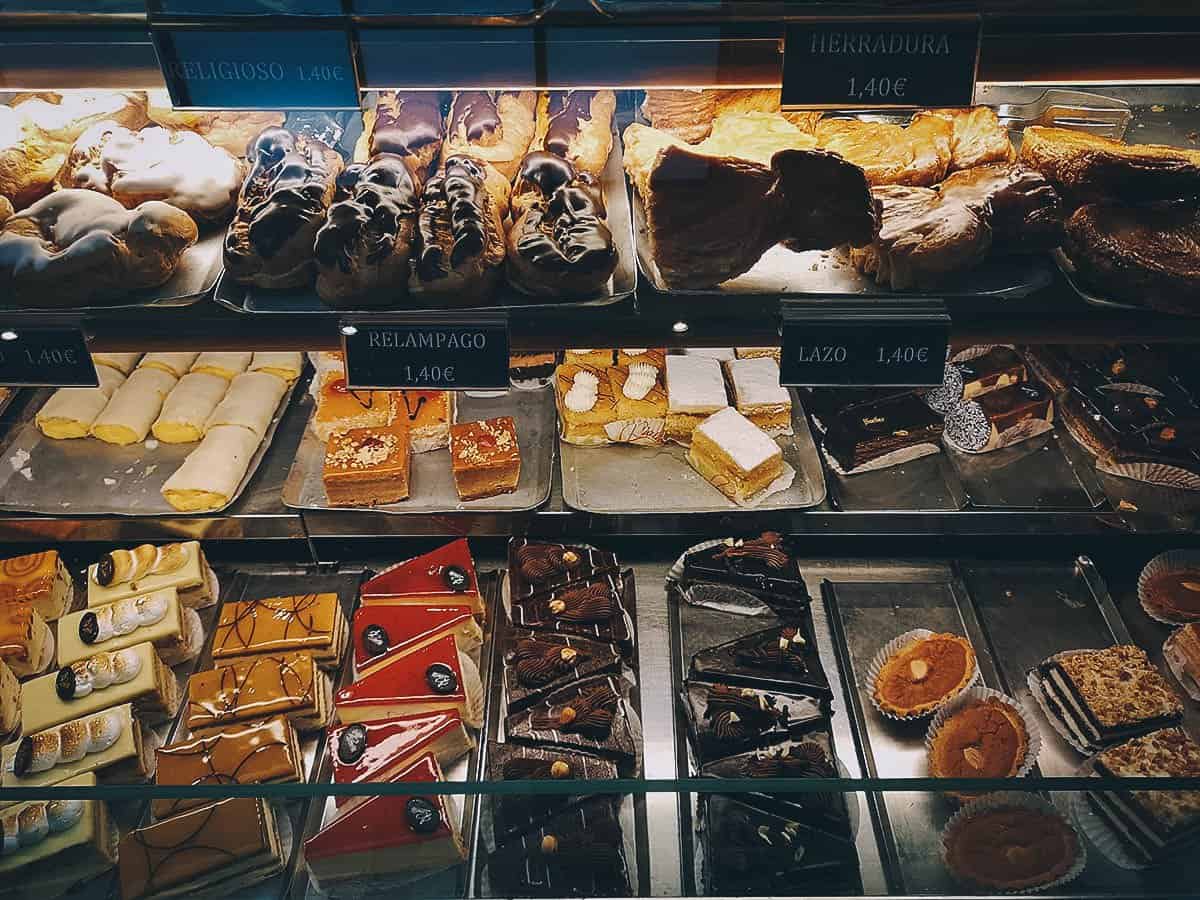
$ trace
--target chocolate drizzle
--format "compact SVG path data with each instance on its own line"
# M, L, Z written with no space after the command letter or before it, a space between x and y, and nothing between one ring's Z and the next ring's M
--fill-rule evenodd
M564 703L532 717L531 724L535 729L554 730L565 733L574 733L596 740L605 740L610 735L614 717L620 702L620 695L607 684L603 684L579 695L568 703Z
M423 393L416 399L415 410L409 400L409 391L402 390L398 392L401 396L407 417L410 422L415 421L420 414L424 405L425 405L429 398Z
M815 742L807 741L781 752L756 755L746 760L744 773L747 777L758 778L805 778L830 778L837 777L837 770L823 749Z
M511 656L519 681L526 686L535 687L545 685L570 672L587 659L587 655L573 648L560 644L544 642L533 639L523 639L518 642Z
M498 111L496 101L490 93L485 91L459 91L455 96L450 108L448 133L452 136L456 135L461 131L470 143L479 143L499 130L502 124Z
M596 91L552 91L548 99L547 114L549 118L544 141L544 148L555 155L566 158L572 141L576 139L580 133L581 121L591 121L591 104Z
M432 281L445 277L473 257L480 255L487 246L487 230L489 226L486 207L489 199L485 186L485 174L480 164L469 157L458 155L446 159L443 172L429 180L423 193L418 222L421 250L416 265L417 274L422 281ZM451 244L448 262L443 243L439 241L439 232L445 232L447 223Z
M360 253L364 255L367 263L376 264L391 254L404 230L404 222L417 216L417 190L408 167L400 156L392 154L379 154L365 166L350 166L338 178L339 197L343 192L347 195L329 208L325 223L317 233L314 246L315 257L322 266L339 268L343 273L350 273Z
M759 560L772 569L783 570L792 559L784 547L782 536L775 532L764 532L760 538L736 542L717 551L713 557L717 559L736 559L743 558Z
M609 586L603 582L597 582L580 587L570 588L558 592L548 601L547 608L552 616L561 621L585 624L600 624L611 620L615 611L615 599Z
M574 772L569 762L564 759L557 759L549 760L525 757L515 757L506 761L502 767L503 779L508 780L537 780L560 779L574 777Z

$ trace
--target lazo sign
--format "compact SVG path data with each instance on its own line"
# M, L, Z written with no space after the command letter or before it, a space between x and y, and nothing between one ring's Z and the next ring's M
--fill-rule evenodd
M244 28L193 29L160 24L153 29L154 44L173 105L182 108L295 109L359 108L356 72L348 34L344 30L331 28L279 29L250 25Z
M784 107L831 108L856 108L971 106L973 99L980 38L980 21L975 18L956 19L928 19L886 22L852 19L787 25L781 101Z
M509 346L506 320L501 316L473 316L470 322L438 318L407 319L389 322L376 319L346 323L342 327L348 386L357 389L499 389L508 387Z

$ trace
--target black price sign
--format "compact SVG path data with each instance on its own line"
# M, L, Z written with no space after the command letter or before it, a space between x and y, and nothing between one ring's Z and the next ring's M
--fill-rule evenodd
M472 321L415 318L388 322L373 318L367 321L348 322L341 327L348 387L356 389L503 389L509 386L509 347L507 321L503 316L481 317L474 313Z
M161 25L152 28L155 47L173 105L180 108L274 109L359 109L359 98L356 73L348 35L344 30L330 28L270 29L264 27L191 29Z
M0 385L10 386L60 387L64 386L97 387L99 381L82 333L79 329L65 328L0 328Z
M935 19L882 22L853 19L787 25L781 103L785 107L830 108L943 107L968 106L973 103L981 24L977 18L961 19Z
M948 343L949 317L940 303L882 310L874 307L829 307L837 301L827 301L823 308L785 306L783 313L781 384L799 387L833 387L856 386L907 387L937 386L942 383Z

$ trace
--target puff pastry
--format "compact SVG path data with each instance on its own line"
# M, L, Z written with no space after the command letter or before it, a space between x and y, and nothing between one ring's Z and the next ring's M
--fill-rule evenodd
M249 429L260 439L264 436L287 389L287 382L267 372L246 372L234 378L225 396L206 421L206 431L219 426L238 426Z
M182 378L167 397L160 413L152 428L154 436L165 443L189 443L199 441L205 434L208 418L220 403L229 388L229 383L220 376L204 373L189 373Z
M603 171L612 147L612 121L615 108L615 95L612 90L589 91L550 91L541 96L538 107L535 136L531 149L543 149L568 160L578 170L597 176Z
M259 444L259 438L249 429L237 426L215 426L209 429L203 440L162 487L161 493L173 508L182 512L199 512L216 510L228 504L235 495Z
M864 170L871 185L931 186L944 178L951 164L954 127L950 121L935 115L917 116L907 127L885 123L864 121L856 119L823 119L817 123L816 132L819 147L836 153Z
M157 368L179 378L188 373L199 354L195 352L153 352L145 355L138 364L138 368Z
M142 353L91 353L93 363L97 366L104 366L114 369L127 377L134 369L142 357Z
M268 372L290 383L298 379L302 372L305 359L300 351L271 351L269 352L254 352L248 371L255 372Z
M282 126L285 120L285 113L236 110L178 110L173 107L165 89L147 91L147 113L151 122L171 129L192 131L202 136L212 145L223 149L235 157L247 156L247 146L263 129Z
M126 376L114 369L99 365L96 369L100 386L93 388L62 388L56 391L35 416L35 424L45 436L54 439L86 438L93 423L107 405L112 395L126 380Z
M149 433L152 425L160 413L164 400L177 383L177 378L159 369L138 369L115 392L107 405L91 426L89 434L108 443L126 445L143 441Z
M202 352L196 359L189 371L217 375L228 380L246 371L250 364L254 354L250 352Z

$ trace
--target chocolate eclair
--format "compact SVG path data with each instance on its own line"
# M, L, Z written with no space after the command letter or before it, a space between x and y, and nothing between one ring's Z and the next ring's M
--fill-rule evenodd
M506 270L509 281L520 290L536 296L583 296L599 290L607 282L616 266L617 256L611 232L607 225L602 193L594 178L586 173L577 173L570 162L546 151L536 151L527 155L522 162L513 193L512 205L516 218L508 232Z
M468 302L485 300L498 281L505 254L502 204L487 186L488 174L485 164L466 156L459 155L447 158L441 172L430 179L423 190L417 228L419 247L409 287L415 293L428 293L451 296Z
M317 291L325 304L336 307L350 302L357 306L389 305L406 295L413 236L418 208L418 192L411 173L402 157L383 152L366 164L355 164L346 168L338 180L337 201L328 210L325 223L317 233L314 248L318 268Z
M566 160L578 170L598 176L605 166L612 146L612 121L615 108L615 94L610 90L591 91L572 90L548 92L542 95L538 110L535 136L531 149L543 149Z
M463 153L490 164L509 182L513 179L534 135L534 121L537 91L459 91L455 95L447 115L444 153L448 156Z
M316 267L313 251L314 237L325 221L326 212L334 197L337 178L344 166L340 153L316 139L275 127L263 130L246 149L251 168L240 192L235 216L227 231L224 247L225 271L239 283L274 289L304 286L312 282Z
M441 107L441 96L435 92L381 92L375 107L364 112L364 131L355 149L355 160L366 160L382 153L395 154L405 159L419 189L426 182L431 166L441 151L443 139L443 121Z

